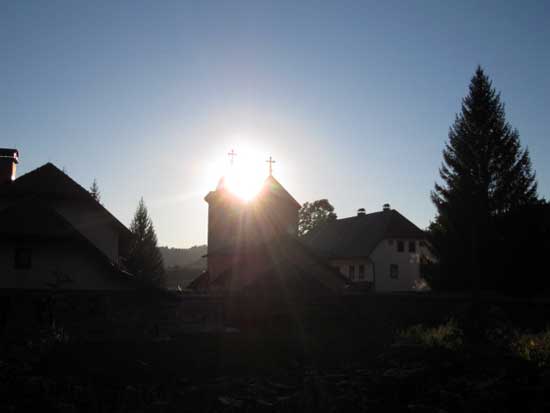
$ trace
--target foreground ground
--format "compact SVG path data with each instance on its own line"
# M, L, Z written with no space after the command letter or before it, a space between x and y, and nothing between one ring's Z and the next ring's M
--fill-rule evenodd
M4 336L0 358L0 411L6 411L120 412L223 411L409 411L413 412L506 411L548 411L550 407L549 341L545 333L525 334L532 310L526 304L524 314L518 317L517 306L513 307L514 317L509 317L506 310L494 305L485 307L481 334L471 338L468 330L467 305L449 306L446 313L437 305L391 299L358 306L356 302L340 304L335 312L295 313L289 320L280 317L235 319L216 322L191 315L190 307L184 307L192 319L185 328L167 329L167 322L144 326L140 334L120 335L110 330L101 336L77 335L56 319L56 326L46 325L25 337L11 333ZM422 306L436 311L422 326L415 317L426 319ZM545 328L540 324L528 326L533 332ZM419 313L411 317L413 303ZM527 317L524 330L520 325L523 317ZM199 312L211 311L208 306Z

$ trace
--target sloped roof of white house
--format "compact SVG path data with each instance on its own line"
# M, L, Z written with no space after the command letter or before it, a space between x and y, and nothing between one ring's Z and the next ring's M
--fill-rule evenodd
M335 258L368 257L380 242L385 239L425 239L425 233L414 224L394 209L388 210L341 219L322 225L304 236L302 240L316 252L326 257Z

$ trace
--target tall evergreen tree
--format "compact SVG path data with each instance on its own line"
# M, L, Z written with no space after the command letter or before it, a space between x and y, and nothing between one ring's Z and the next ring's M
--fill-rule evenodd
M431 243L438 265L427 269L425 276L434 288L465 289L483 282L479 275L490 270L483 258L493 233L495 218L521 207L537 202L537 185L527 149L521 149L518 131L512 128L505 118L504 105L482 68L478 67L470 83L468 95L463 99L461 109L449 131L449 139L443 152L443 163L440 169L441 184L436 184L431 197L437 209L437 217L430 227Z
M149 216L143 198L141 198L130 227L133 237L127 264L130 271L146 286L151 286L162 287L164 283L164 268L162 256L157 245L157 238L154 230L152 221Z
M94 177L94 180L89 190L91 196L99 203L100 203L101 199L101 195L99 189L99 187L97 183L97 181Z

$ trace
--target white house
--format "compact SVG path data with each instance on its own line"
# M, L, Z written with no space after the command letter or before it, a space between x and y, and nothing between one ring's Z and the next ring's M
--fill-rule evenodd
M128 229L91 196L89 192L52 164L48 163L16 179L15 168L19 158L16 150L0 149L0 289L40 290L54 287L75 290L115 290L132 288L131 275L123 270L121 259L128 249L131 234Z
M304 242L318 254L324 257L345 276L352 282L359 286L377 291L406 291L413 290L420 281L420 257L428 253L425 244L425 236L424 232L398 212L391 209L387 203L382 211L366 214L364 209L359 209L357 216L337 220L323 225L313 230L304 237Z

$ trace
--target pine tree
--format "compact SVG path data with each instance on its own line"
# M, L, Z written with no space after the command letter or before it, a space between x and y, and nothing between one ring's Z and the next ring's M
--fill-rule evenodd
M463 99L461 110L449 132L449 138L443 153L443 163L440 169L441 184L436 184L431 197L437 209L437 217L430 227L432 251L438 260L437 271L427 271L426 277L433 287L449 289L465 289L481 282L480 277L489 271L488 263L483 261L484 254L494 233L495 218L524 206L537 203L537 186L528 151L521 148L518 131L512 128L505 118L504 105L482 68L478 67L470 83L468 95Z
M94 180L89 190L91 196L92 196L99 204L101 200L101 196L97 182L97 181L94 177Z
M130 271L146 286L151 286L162 287L164 282L164 268L162 256L158 248L156 234L154 230L152 221L149 216L143 198L141 198L130 227L133 237L127 264Z

